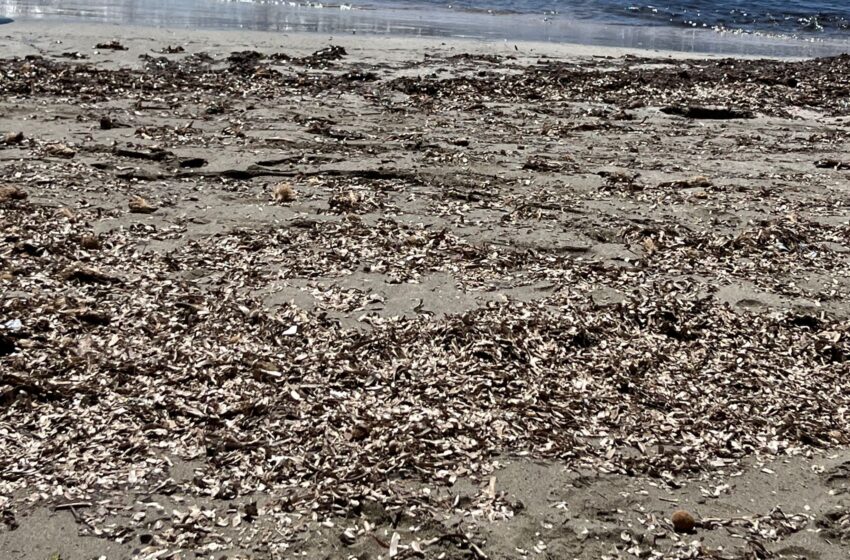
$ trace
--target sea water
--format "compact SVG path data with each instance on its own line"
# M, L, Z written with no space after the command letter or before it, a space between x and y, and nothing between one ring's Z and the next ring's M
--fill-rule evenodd
M752 32L829 35L843 35L850 30L850 0L687 0L648 2L619 0L396 0L394 4L405 6L426 6L507 14L540 14L613 24L667 26L737 30Z
M495 40L537 40L679 51L782 56L819 56L850 52L850 0L663 0L658 2L609 0L331 0L327 2L300 0L0 0L0 24L3 18L84 21L185 28L233 28L288 32L303 31L333 34L356 33L462 37Z

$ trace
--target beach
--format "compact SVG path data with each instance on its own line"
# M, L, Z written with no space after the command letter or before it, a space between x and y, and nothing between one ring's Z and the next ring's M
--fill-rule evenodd
M850 553L850 365L850 181L850 58L755 59L552 43L152 28L20 21L0 28L0 424L0 555L4 558L836 558Z

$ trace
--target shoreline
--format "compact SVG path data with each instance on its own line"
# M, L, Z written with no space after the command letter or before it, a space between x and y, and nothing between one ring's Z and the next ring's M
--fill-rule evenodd
M0 549L22 560L99 557L151 560L169 557L514 559L597 558L846 558L850 547L850 422L850 161L850 59L742 59L564 45L363 37L28 23L0 28L0 408ZM673 524L677 509L695 516L694 528Z
M410 52L427 52L433 54L444 52L460 52L514 56L527 61L540 56L561 59L592 57L662 57L676 60L738 58L745 60L770 59L794 61L812 58L807 56L773 56L635 48L575 43L519 40L515 41L445 37L417 37L398 35L341 34L313 32L283 32L225 29L184 29L102 23L69 23L41 20L21 20L8 27L0 28L0 46L9 57L43 53L51 49L50 41L61 40L69 50L88 53L96 43L109 39L124 38L137 44L171 41L210 43L214 51L224 54L241 47L263 51L285 46L300 54L307 54L333 43L360 53L367 58L408 57ZM110 52L111 58L133 67L138 66L139 61L125 51Z
M221 16L217 19L199 16L187 20L188 14L163 12L155 17L141 14L134 16L117 12L109 17L123 21L88 21L84 17L28 18L24 13L8 27L41 25L98 26L115 26L189 32L195 31L288 34L306 34L443 41L481 41L493 43L519 43L578 46L585 48L618 49L623 52L642 51L660 53L674 52L694 56L724 56L786 58L792 59L832 56L850 51L850 42L832 39L801 38L675 27L601 24L568 19L545 22L529 15L513 17L509 26L501 16L456 18L452 17L427 20L398 11L386 10L359 15L344 11L310 9L303 14L278 18L265 13L255 15ZM144 26L133 23L134 18L145 20Z

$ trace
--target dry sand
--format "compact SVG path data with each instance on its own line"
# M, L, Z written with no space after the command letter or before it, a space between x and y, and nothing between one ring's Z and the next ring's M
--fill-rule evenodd
M850 552L848 343L850 223L847 173L848 61L798 62L687 59L678 55L556 45L168 30L18 23L0 30L0 132L23 132L25 139L0 146L0 187L18 187L28 198L0 197L0 325L12 321L0 334L0 558L159 558L846 558ZM733 109L748 118L697 119L670 113L693 106ZM680 507L696 515L698 527L692 535L673 532L669 515ZM129 212L134 197L142 197L151 213ZM128 50L93 49L115 38ZM333 44L344 49L297 61Z

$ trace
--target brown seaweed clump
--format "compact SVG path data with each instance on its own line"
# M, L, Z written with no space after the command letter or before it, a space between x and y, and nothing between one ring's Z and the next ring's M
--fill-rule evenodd
M279 182L273 189L273 197L276 202L288 203L296 200L296 192L291 184L287 182Z

